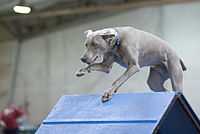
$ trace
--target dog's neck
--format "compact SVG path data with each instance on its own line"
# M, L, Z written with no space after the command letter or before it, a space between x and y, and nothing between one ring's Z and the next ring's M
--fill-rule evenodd
M120 48L121 44L121 40L119 35L117 31L115 30L116 31L115 38L115 42L111 49L111 53L117 58L121 58L122 54L122 52Z
M118 51L120 47L121 43L120 37L117 31L114 29L115 31L115 42L111 48L112 53L116 53L116 51Z

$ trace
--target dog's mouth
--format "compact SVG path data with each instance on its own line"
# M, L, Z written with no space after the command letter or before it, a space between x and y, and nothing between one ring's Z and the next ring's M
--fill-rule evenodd
M95 56L92 62L93 63L97 60L99 56Z

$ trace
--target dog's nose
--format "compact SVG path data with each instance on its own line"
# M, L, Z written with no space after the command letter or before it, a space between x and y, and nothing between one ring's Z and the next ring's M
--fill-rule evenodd
M87 59L84 57L83 58L82 56L81 61L85 63L87 62Z

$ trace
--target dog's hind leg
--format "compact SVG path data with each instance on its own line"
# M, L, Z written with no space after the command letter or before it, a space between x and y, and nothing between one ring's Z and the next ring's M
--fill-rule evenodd
M151 67L150 66L150 71L149 76L147 82L148 85L151 89L152 90L156 92L166 91L165 86L164 88L164 83L169 77L167 69L164 65L157 65L159 66Z
M168 64L168 68L171 81L172 85L172 87L173 91L182 92L183 88L183 71L180 63L178 59L177 61L172 61L174 62L169 61Z

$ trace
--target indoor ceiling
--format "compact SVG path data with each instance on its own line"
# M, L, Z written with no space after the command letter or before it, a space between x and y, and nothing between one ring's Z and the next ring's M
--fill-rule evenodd
M186 2L197 1L195 0L26 0L26 3L30 5L33 9L32 13L28 15L22 15L14 13L12 9L13 6L19 3L19 0L0 0L0 41L15 39L25 39L33 36L38 35L47 31L56 29L58 26L70 24L86 16L88 17L92 16L96 16L96 14L101 15L110 13L110 14L119 12L119 11L146 6L178 2Z

